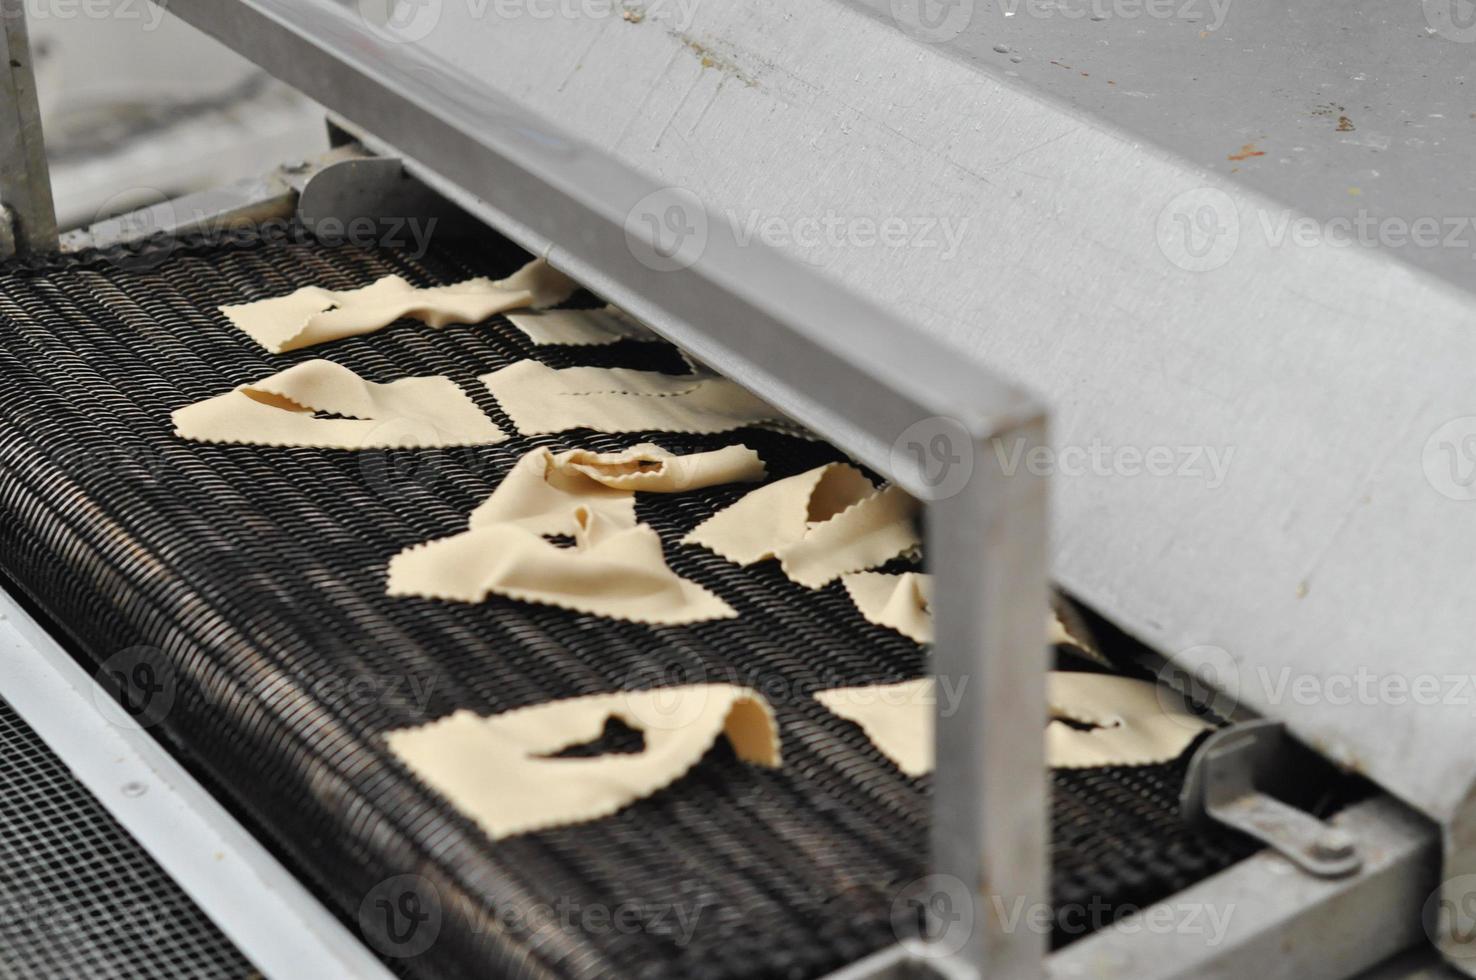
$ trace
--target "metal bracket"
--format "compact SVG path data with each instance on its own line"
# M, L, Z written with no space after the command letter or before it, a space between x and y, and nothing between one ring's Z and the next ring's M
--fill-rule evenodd
M1338 879L1358 871L1364 861L1353 836L1271 795L1270 790L1287 784L1298 767L1288 762L1296 751L1280 721L1256 720L1229 727L1210 737L1192 759L1181 798L1181 810L1187 821L1198 824L1212 819L1261 840L1312 876Z
M412 246L410 239L418 237L422 244L433 234L439 239L464 238L480 232L484 226L405 171L400 158L369 154L355 141L341 144L329 155L345 153L341 147L352 147L352 154L317 167L301 188L296 209L297 217L319 240L331 243L346 239ZM345 137L349 134L339 128L337 132Z

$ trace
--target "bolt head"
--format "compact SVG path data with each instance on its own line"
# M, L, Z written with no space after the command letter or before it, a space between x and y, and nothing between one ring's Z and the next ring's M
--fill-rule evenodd
M1354 854L1356 846L1354 839L1346 831L1336 828L1330 828L1321 835L1313 845L1313 852L1316 857L1326 860L1333 860L1346 858Z

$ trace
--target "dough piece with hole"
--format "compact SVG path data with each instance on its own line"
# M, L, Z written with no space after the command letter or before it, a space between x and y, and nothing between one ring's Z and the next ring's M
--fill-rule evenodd
M455 323L478 323L497 313L520 308L542 308L564 302L578 287L573 281L538 258L502 281L481 277L446 286L419 288L393 274L362 288L337 292L309 286L287 295L251 303L219 307L221 312L237 327L271 353L283 353L347 337L374 332L402 318L415 318L436 329Z
M387 744L400 761L494 839L606 817L672 784L696 766L721 734L728 739L740 760L770 769L780 766L780 743L772 709L760 694L737 686L714 684L592 696L553 702L482 718L466 709L425 726L387 733ZM598 740L610 719L618 719L643 734L645 747L639 753L558 758L562 751Z
M934 638L933 619L930 607L932 580L931 575L913 572L894 574L871 572L858 572L842 575L842 583L860 613L870 623L892 629L921 644L931 644Z
M392 596L411 596L479 604L494 594L520 601L553 606L603 617L657 625L679 625L737 617L735 611L713 593L673 572L666 563L659 535L649 525L623 526L584 506L577 510L574 548L559 547L535 532L511 523L495 524L412 547L394 557L389 564L387 592Z
M691 433L717 433L780 418L772 408L729 380L703 375L673 375L624 369L580 367L558 370L532 360L522 360L481 378L523 435L551 434L580 428L609 433L660 431Z
M1084 731L1059 720L1054 720L1046 727L1047 755L1051 765L1060 768L1149 765L1169 762L1179 757L1194 739L1215 726L1184 708L1178 695L1170 689L1137 679L1082 672L1053 672L1048 675L1048 705L1051 718L1098 726Z
M431 448L493 444L508 438L451 379L443 377L408 378L384 384L365 381L351 370L326 360L310 360L262 380L176 410L172 415L176 436L200 442L347 449Z
M730 561L744 566L776 557L788 577L810 588L819 588L844 574L876 567L922 544L916 525L917 502L897 486L878 491L855 466L829 464L756 490L695 528L682 542L704 546Z
M1054 671L1047 674L1047 697L1050 720L1045 729L1046 763L1053 768L1081 768L1162 764L1177 759L1200 734L1216 727L1181 707L1172 693L1146 681L1103 674ZM816 699L840 716L860 726L880 752L911 777L930 772L934 766L933 726L936 701L934 679L930 677L894 684L838 689L816 693ZM1066 724L1061 718L1097 727L1085 731Z
M656 336L623 311L613 306L608 306L601 309L561 310L508 314L509 321L536 345L590 346L611 344L625 339L654 340Z
M636 525L634 492L675 493L734 482L756 482L763 479L766 468L757 453L739 444L710 452L679 456L653 444L643 444L611 454L578 449L556 455L546 448L537 449L523 457L488 499L473 512L469 525L474 529L507 522L544 535L574 534L576 509L583 506L618 526Z

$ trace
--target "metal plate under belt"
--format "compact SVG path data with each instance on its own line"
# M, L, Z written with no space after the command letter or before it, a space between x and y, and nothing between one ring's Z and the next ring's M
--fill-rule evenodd
M838 582L815 593L788 581L772 562L744 570L677 539L748 487L639 498L639 517L659 531L674 570L723 596L740 618L676 629L615 622L495 598L479 606L384 597L385 562L405 546L456 532L517 459L533 447L616 449L651 440L682 453L744 441L782 478L841 457L828 445L753 428L722 436L569 434L465 450L366 452L200 445L171 436L170 411L320 355L379 382L410 375L450 375L509 433L516 430L475 377L518 359L684 372L683 358L664 342L576 348L534 347L504 320L437 331L412 323L291 355L270 356L225 321L215 307L283 294L306 284L345 290L396 272L419 286L508 273L528 258L505 241L423 256L274 240L219 245L167 240L145 248L0 269L0 547L5 570L88 663L147 663L146 690L129 690L174 749L345 919L413 976L817 976L894 942L893 899L925 869L929 780L903 777L856 729L811 700L816 689L911 679L928 670L926 650L861 618ZM770 698L782 724L785 767L772 772L740 764L721 741L686 778L613 817L493 843L389 756L380 736L464 708L486 714L569 696L700 680L744 682ZM1184 763L1054 774L1053 889L1057 905L1098 909L1057 921L1057 944L1224 867L1255 847L1233 833L1186 831L1176 814ZM436 919L409 939L373 899L410 880Z

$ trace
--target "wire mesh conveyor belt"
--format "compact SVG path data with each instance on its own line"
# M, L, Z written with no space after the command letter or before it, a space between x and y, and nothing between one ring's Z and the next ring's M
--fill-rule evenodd
M535 445L616 449L651 440L682 453L744 441L782 478L840 457L830 446L755 428L722 436L569 434L472 449L362 452L194 444L171 436L170 411L312 357L326 356L377 382L409 375L450 375L509 433L516 430L475 377L517 359L685 372L674 347L629 341L606 347L533 347L504 320L436 331L415 323L289 355L269 356L217 314L216 306L280 295L308 283L344 290L396 272L420 286L512 271L528 258L504 241L412 256L271 238L250 243L156 242L147 248L0 269L0 545L5 574L55 625L88 665L127 663L128 690L173 748L347 921L410 976L815 976L893 943L892 900L925 869L928 779L906 779L858 731L810 699L816 689L904 680L927 671L926 651L896 633L864 622L838 583L811 593L767 563L743 570L677 539L747 487L639 498L639 517L659 530L674 570L721 595L741 616L679 629L647 627L507 601L456 605L384 596L385 562L405 546L456 532L516 460ZM493 843L389 756L381 734L468 708L484 714L570 696L701 680L743 682L767 695L781 719L785 765L775 772L739 763L721 741L686 778L611 818ZM1057 901L1120 911L1164 896L1246 855L1252 846L1229 833L1191 834L1174 815L1184 764L1055 774L1053 890ZM405 944L371 900L394 875L412 875L439 910L429 945ZM1055 933L1061 942L1101 921L1075 918Z

